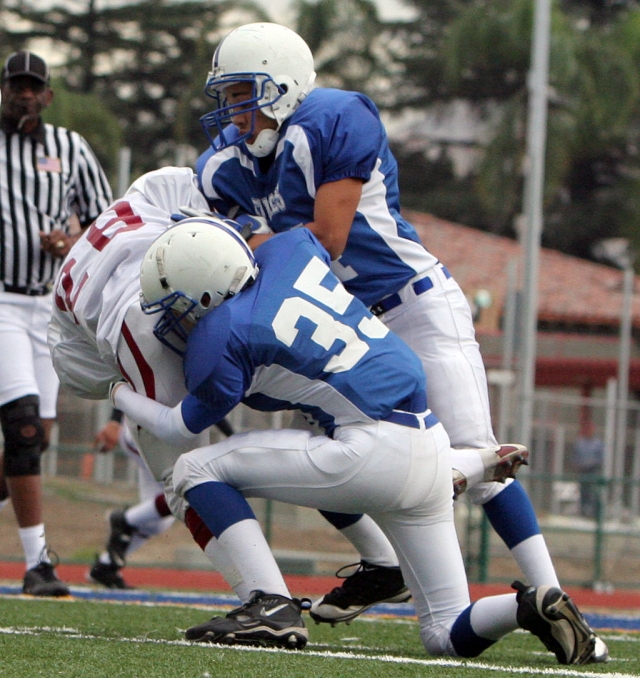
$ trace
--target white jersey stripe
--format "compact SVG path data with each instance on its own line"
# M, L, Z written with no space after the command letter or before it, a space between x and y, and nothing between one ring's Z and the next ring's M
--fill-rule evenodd
M374 419L368 416L351 401L334 388L326 381L315 380L298 373L293 372L280 365L274 364L267 366L261 366L256 369L250 386L245 395L263 395L284 402L321 409L325 413L333 417L336 426L354 422L373 423Z

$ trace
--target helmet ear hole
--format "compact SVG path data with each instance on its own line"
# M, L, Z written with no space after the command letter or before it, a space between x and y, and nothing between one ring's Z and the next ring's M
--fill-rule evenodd
M200 305L204 308L208 308L210 305L212 300L211 295L207 292L206 292L201 296L200 301Z

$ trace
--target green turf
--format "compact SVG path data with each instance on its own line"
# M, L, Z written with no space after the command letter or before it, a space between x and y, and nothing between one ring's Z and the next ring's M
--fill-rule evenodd
M309 623L311 641L305 650L296 652L250 648L241 649L185 643L183 632L187 627L201 622L216 614L211 610L181 606L89 602L81 600L45 600L5 597L0 600L0 675L15 678L33 678L61 676L68 678L310 678L480 677L513 674L521 676L552 675L561 676L615 674L619 677L640 675L640 634L605 633L614 660L607 664L582 667L561 667L534 637L524 633L514 633L474 660L463 661L431 658L426 655L420 643L417 624L411 620L356 620L349 626L332 627Z

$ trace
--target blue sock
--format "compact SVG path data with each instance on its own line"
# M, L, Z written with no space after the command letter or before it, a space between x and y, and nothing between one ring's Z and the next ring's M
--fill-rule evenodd
M198 485L185 493L185 498L200 517L215 537L218 538L229 526L246 519L255 519L255 515L244 496L236 489L225 483L212 481Z
M453 626L450 634L450 638L457 655L461 657L468 658L476 657L497 641L479 637L473 630L471 623L471 610L474 605L471 605L463 611L456 620Z
M525 540L540 533L540 529L534 509L529 498L521 484L516 480L492 499L483 505L486 514L493 528L505 543L510 550Z

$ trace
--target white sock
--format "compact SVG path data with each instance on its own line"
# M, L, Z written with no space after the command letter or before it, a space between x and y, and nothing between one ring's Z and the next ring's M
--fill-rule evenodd
M461 472L467 480L467 487L470 487L482 481L484 477L485 469L483 461L477 449L473 448L465 448L461 449L451 448L450 453L450 457L452 468Z
M0 511L6 507L10 501L10 498L8 497L3 500L0 501Z
M243 579L243 584L247 586L249 591L260 590L268 593L291 597L278 566L268 545L257 520L253 519L245 519L228 527L218 538L219 543Z
M537 587L544 585L561 587L547 547L544 538L541 534L537 534L526 539L512 549L511 552L513 556L524 575L527 584Z
M242 576L216 538L212 537L204 548L204 553L208 558L212 565L214 570L220 573L233 590L243 604L249 601L251 589L245 582Z
M516 618L518 605L515 594L504 594L486 597L479 600L474 604L471 610L470 620L473 631L480 637L490 640L497 640L520 627Z
M340 531L359 553L362 560L374 565L389 567L396 567L400 565L393 548L384 533L373 519L364 514L361 519L352 525L344 528Z
M149 523L157 520L161 517L158 512L156 507L155 498L144 501L127 509L124 514L125 519L130 526L138 528L146 523Z
M47 554L46 545L46 541L44 524L41 524L25 528L19 528L19 534L25 554L26 564L26 569L29 570L36 566L41 562L50 562Z

